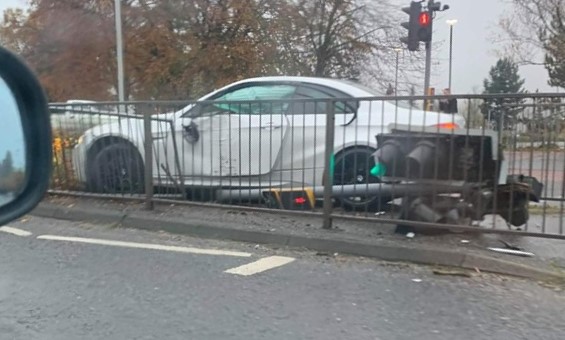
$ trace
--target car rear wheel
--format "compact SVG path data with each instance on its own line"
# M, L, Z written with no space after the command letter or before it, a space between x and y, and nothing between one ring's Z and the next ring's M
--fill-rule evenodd
M363 146L358 146L347 149L339 153L335 156L334 169L334 185L343 185L377 183L379 182L379 178L373 176L369 173L375 165L374 157L371 155L376 151L372 148ZM345 197L337 197L337 200L341 207L347 210L367 210L384 209L384 206L388 200L382 197L374 195L361 195L363 196Z
M132 146L122 143L117 143L106 146L99 151L91 158L89 164L89 177L87 182L88 190L100 193L112 193L131 194L144 192L144 163L138 151Z

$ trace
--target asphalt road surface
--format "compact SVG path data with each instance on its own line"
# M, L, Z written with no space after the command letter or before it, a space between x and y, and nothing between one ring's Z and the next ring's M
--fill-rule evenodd
M0 339L338 339L562 339L565 331L565 294L557 288L551 289L532 282L480 274L471 278L434 275L428 267L394 264L331 254L318 256L311 252L268 248L248 244L203 240L175 235L120 229L46 219L29 218L0 229Z
M505 152L505 158L508 162L509 170L509 174L521 174L535 177L544 184L544 187L542 196L552 198L564 198L565 189L564 185L565 177L565 152L560 150L556 151L527 151Z

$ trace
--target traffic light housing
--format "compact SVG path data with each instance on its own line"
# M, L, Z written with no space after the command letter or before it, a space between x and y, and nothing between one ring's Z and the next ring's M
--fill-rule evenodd
M422 178L426 179L430 178L434 180L436 172L439 177L440 167L444 168L447 151L445 147L447 141L435 142L428 137L417 142L406 157L407 161L407 173L409 178Z
M404 149L405 145L402 140L391 138L381 137L381 141L379 141L379 147L374 154L375 160L375 165L371 171L371 175L378 177L382 177L387 176L391 177L404 176L405 172L405 158L403 157L405 153ZM378 136L376 140L380 140Z
M495 137L478 130L472 135L465 129L439 129L435 127L429 127L424 131L418 132L414 131L398 130L377 135L378 150L374 153L375 165L370 174L385 180L407 180L414 181L423 180L479 182L490 181L497 182L498 171L500 170L498 145Z
M409 21L401 23L401 26L408 30L408 36L401 38L401 41L406 44L409 51L418 51L419 47L419 42L431 42L433 30L433 13L436 11L441 10L441 3L429 1L427 9L423 10L422 2L411 2L409 7L402 8L403 11L409 15Z
M430 42L432 39L432 27L433 19L431 13L426 11L420 13L418 19L418 23L419 27L417 32L418 40L424 42Z
M421 2L411 2L410 6L402 8L403 11L409 15L409 21L401 23L401 26L408 30L408 36L401 38L401 41L406 44L409 51L418 51L419 47L419 41L418 32L420 28L420 22L419 24L420 15L422 12L422 6Z

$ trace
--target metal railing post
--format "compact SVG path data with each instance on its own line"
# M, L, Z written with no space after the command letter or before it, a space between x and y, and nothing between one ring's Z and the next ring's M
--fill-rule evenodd
M324 184L323 201L323 229L332 229L332 217L331 217L333 206L332 194L333 178L333 171L334 143L335 121L335 102L331 99L328 103L328 111L326 116L325 147L324 165L325 163L323 186Z
M145 198L145 208L148 210L153 210L153 159L152 150L153 142L152 135L151 112L148 111L144 113L144 149L145 159L144 176Z

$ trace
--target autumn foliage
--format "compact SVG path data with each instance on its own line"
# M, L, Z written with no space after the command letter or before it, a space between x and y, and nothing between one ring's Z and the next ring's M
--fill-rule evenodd
M386 25L391 16L382 15L367 17L371 12L366 1L339 0L122 0L122 8L126 85L126 99L191 99L218 87L243 78L267 75L308 75L346 77L358 77L371 59L381 70L386 58L377 58L383 47L394 35ZM28 10L10 9L5 12L0 27L1 42L22 55L37 73L52 102L76 98L96 100L116 100L116 51L114 0L30 0ZM386 0L377 3L385 8Z

